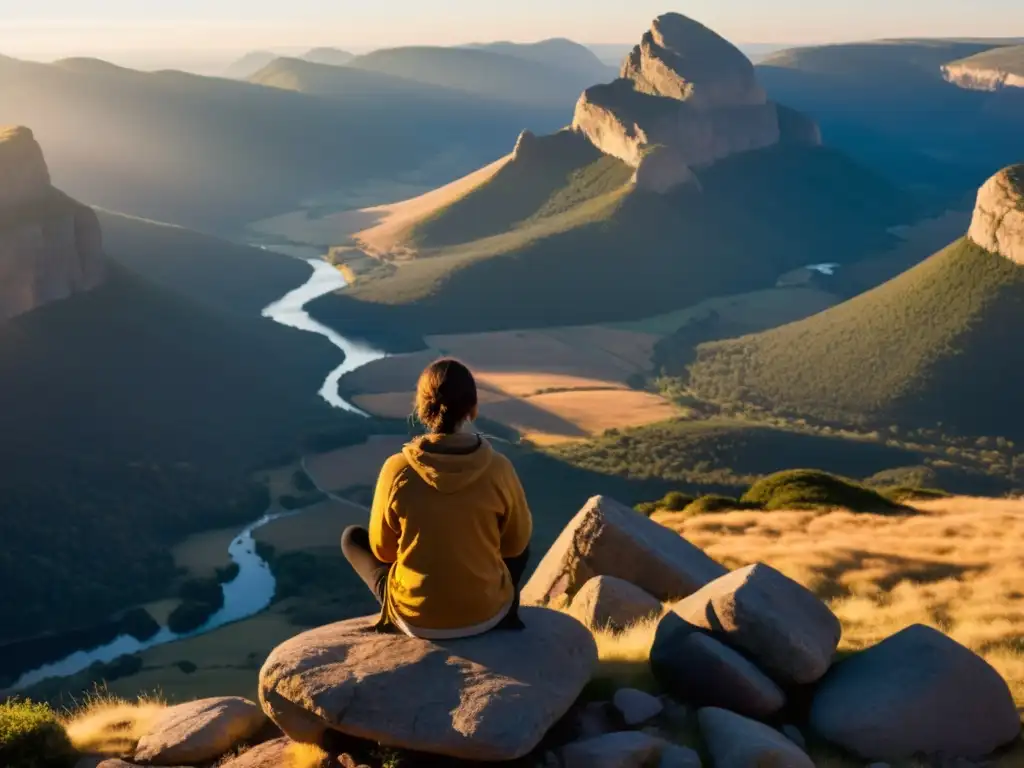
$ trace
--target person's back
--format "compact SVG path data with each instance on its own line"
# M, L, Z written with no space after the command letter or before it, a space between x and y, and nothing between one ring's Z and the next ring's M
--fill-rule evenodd
M427 368L421 376L417 396L417 412L431 433L411 442L385 463L377 483L369 530L354 527L346 531L342 546L349 561L383 603L382 624L393 626L408 634L434 638L471 636L499 626L517 626L517 588L526 564L532 521L522 487L511 463L479 435L459 431L464 424L476 417L476 388L469 370L454 360L441 360Z

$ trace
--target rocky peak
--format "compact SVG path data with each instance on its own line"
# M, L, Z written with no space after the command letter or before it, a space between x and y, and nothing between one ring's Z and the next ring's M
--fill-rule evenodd
M24 127L0 128L0 322L78 292L91 289L102 283L104 268L101 229L95 212L51 187L49 172L41 149L30 130Z
M769 101L757 80L753 65L734 45L703 25L675 12L658 17L623 63L619 80L587 89L578 101L572 127L604 153L616 157L638 169L637 186L652 192L665 193L678 186L698 181L693 169L712 164L737 153L769 147L781 142L820 145L820 134L812 121L788 110L780 117L780 107Z
M34 200L45 196L50 187L50 178L47 166L41 149L34 137L32 131L24 127L0 127L0 209Z
M993 253L997 253L1019 264L1024 265L1024 164L1005 168L987 181L980 189L968 235L970 240Z
M742 52L731 43L698 22L676 13L669 13L657 18L623 63L620 77L632 81L637 92L689 102L693 107L706 108L764 104L767 98L757 82L753 65Z

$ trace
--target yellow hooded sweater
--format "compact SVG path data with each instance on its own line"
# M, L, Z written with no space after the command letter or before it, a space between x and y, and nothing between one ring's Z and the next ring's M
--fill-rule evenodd
M377 482L370 520L370 542L373 553L380 561L391 564L383 618L413 634L440 632L475 627L503 617L513 599L514 589L503 559L523 554L532 533L532 519L521 483L509 459L494 451L487 439L474 435L461 434L452 436L428 435L414 440L385 462Z

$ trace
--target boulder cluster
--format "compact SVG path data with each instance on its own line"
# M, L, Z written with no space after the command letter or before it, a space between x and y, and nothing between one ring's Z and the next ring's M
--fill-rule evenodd
M129 768L133 765L220 765L229 768L261 768L288 765L287 753L296 743L319 745L339 767L359 764L342 746L356 740L475 764L505 761L541 768L691 768L813 767L806 744L825 742L868 764L913 759L941 765L973 765L1019 737L1021 723L1006 682L982 658L932 628L914 625L873 646L839 661L840 621L813 593L768 565L757 563L730 571L677 534L611 499L596 496L574 517L541 562L523 592L523 631L494 631L475 638L437 642L374 632L374 617L346 621L302 633L273 650L259 675L260 706L242 699L210 699L170 709L139 744L133 762L84 760L80 768ZM648 672L657 685L653 692L626 687L598 695L596 639L622 629L634 633L638 624L653 633ZM259 745L230 760L221 757L246 740Z
M70 199L51 186L49 172L41 149L30 129L17 127L0 129L0 322L38 307L99 285L104 276L104 262L100 224L93 210Z
M783 116L758 83L753 65L738 48L703 25L675 12L658 17L624 62L618 80L587 89L578 101L572 128L587 137L600 151L618 158L637 169L635 180L639 187L661 194L687 182L697 182L692 168L710 165L737 153L774 146L784 140L820 145L820 133L813 121L788 109Z

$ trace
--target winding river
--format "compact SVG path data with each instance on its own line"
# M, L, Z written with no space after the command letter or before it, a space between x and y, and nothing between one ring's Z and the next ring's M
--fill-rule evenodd
M301 513L272 508L260 519L250 524L233 539L228 550L231 561L239 566L237 578L222 586L225 604L199 628L189 633L177 634L164 627L150 639L143 641L129 635L122 635L106 645L73 653L62 659L22 674L10 690L18 691L47 678L65 677L78 673L96 662L109 662L119 657L175 641L203 634L230 623L253 616L267 608L273 600L276 582L267 564L255 551L254 531L275 520ZM308 259L313 273L307 281L264 309L262 315L282 325L324 336L344 354L343 362L328 374L319 392L320 396L332 406L365 416L364 412L342 398L338 393L338 384L344 375L368 363L386 357L385 353L370 346L347 339L314 319L306 312L305 305L322 295L345 288L347 284L341 272L328 263L318 259Z

